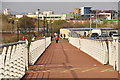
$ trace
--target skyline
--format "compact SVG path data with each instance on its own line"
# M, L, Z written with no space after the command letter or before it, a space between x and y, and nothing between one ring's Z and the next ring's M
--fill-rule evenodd
M74 8L79 8L85 6L91 6L92 8L92 10L98 9L101 10L118 10L118 3L116 2L2 2L2 10L6 8L11 9L11 11L18 12L23 12L27 13L32 12L32 13L37 11L38 7L40 10L40 12L47 11L53 11L57 14L62 14L60 13L64 14L68 14L70 12L74 12Z

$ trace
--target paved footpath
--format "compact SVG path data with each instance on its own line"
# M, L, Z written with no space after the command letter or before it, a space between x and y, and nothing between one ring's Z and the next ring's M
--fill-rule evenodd
M89 56L85 53L73 46L66 41L63 40L58 43L55 43L55 41L52 41L51 45L49 46L43 54L37 61L34 66L29 66L29 71L27 72L26 73L22 80L117 80L118 76L118 75L117 71L114 71L112 66L107 65L103 65L91 57Z

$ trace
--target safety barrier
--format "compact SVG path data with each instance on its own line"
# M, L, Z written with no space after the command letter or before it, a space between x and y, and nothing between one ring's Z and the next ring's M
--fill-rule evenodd
M79 48L83 51L97 60L103 64L107 64L108 62L108 54L106 41L96 40L87 39L79 38L71 38L73 37L69 38L69 43L70 43L78 48Z
M16 79L14 78L18 79L22 78L25 73L25 69L27 69L28 65L28 60L27 56L28 58L27 51L27 46L25 42L15 42L17 43L13 43L2 45L1 44L0 48L3 48L3 50L1 54L0 55L0 79L6 78L5 79L13 78Z
M120 47L120 43L119 43L118 39L114 39L116 40L108 41L109 51L109 64L113 66L114 68L115 69L120 71L120 66L119 68L120 64L120 62L119 58L120 60L120 55L119 51Z
M80 48L80 38L69 37L69 43L70 43L74 46L78 48Z
M50 44L51 42L51 38L49 37L45 38L43 38L39 40L34 40L36 41L31 42L29 56L29 64L32 65L33 65L42 54L45 50Z
M27 39L26 41L17 42L15 43L3 44L5 45L0 45L0 48L2 48L2 53L0 53L0 80L4 79L11 80L11 79L14 80L20 80L24 75L26 70L28 70L28 61L30 65L31 64L34 64L41 55L50 44L51 42L51 38L49 37L45 37L47 38L42 38L34 41L32 42L31 43L29 51L28 48L28 43Z
M50 45L51 41L51 37L48 37L45 39L46 43L46 48Z
M120 74L120 42L119 40L118 47L118 70Z
M96 39L93 40L91 39L77 38L70 37L69 39L69 43L70 43L74 46L81 49L83 51L97 60L103 64L108 64L113 66L115 70L120 71L120 42L118 40L120 39L106 40L108 41L104 40L96 40L98 39L94 40Z

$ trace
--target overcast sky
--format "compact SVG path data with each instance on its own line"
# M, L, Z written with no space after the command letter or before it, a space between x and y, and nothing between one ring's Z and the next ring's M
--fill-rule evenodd
M54 11L54 12L59 14L64 13L66 13L73 12L74 8L79 8L83 6L90 6L94 7L91 9L97 9L106 10L110 9L113 10L117 10L118 8L118 2L6 2L10 0L4 0L6 1L2 2L2 9L7 8L13 10L11 11L22 12L36 12L39 7L40 9L40 11L46 11L50 10Z
M120 1L120 0L0 0L3 2L116 2Z

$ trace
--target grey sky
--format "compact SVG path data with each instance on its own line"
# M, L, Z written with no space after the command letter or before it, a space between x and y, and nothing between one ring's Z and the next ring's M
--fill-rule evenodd
M3 2L116 2L120 1L120 0L0 0Z
M38 10L36 9L40 8L41 11L45 11L50 10L55 11L55 13L61 13L59 14L63 13L66 13L73 12L74 8L79 8L83 6L90 6L94 7L91 9L100 9L105 10L109 9L116 10L118 9L118 2L2 2L2 8L5 9L3 8L8 8L12 10L12 11L21 12L34 12Z

